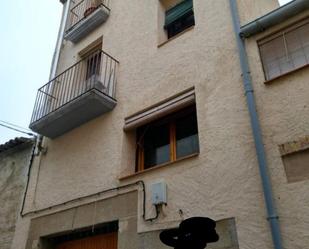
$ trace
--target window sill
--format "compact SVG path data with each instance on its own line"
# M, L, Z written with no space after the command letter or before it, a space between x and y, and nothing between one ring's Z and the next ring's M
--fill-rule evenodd
M192 26L184 30L176 35L165 41L159 44L158 47L159 48L168 43L171 41L175 40L177 38L183 34L191 30L193 30L195 25Z
M299 71L304 69L308 67L309 67L309 64L307 64L291 71L285 73L276 77L265 81L265 82L263 83L267 85L272 83L272 82L287 76Z
M156 170L164 168L169 165L173 165L181 161L185 161L184 160L196 157L199 155L199 152L192 154L178 159L172 162L168 162L163 164L158 165L148 169L142 171L136 172L130 175L124 176L119 178L120 181L126 180L134 177L142 175L146 173L155 171Z

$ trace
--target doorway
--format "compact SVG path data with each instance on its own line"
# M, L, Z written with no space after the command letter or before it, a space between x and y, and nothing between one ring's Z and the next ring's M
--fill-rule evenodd
M113 233L102 234L90 237L64 242L57 245L55 249L117 249L117 233L115 232L111 232Z

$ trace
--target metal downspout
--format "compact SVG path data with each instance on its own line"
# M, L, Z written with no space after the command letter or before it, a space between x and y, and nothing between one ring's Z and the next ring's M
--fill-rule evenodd
M54 78L56 75L56 71L60 55L61 48L63 40L66 25L68 13L69 12L70 0L65 0L67 1L62 0L61 2L64 4L63 9L62 16L60 24L60 28L59 28L57 40L55 48L51 65L50 74L49 78L50 80Z
M245 92L251 124L253 134L254 138L256 151L263 190L267 212L267 220L269 221L274 247L276 249L283 249L282 244L282 240L279 225L279 218L276 212L273 196L270 178L268 172L268 168L262 137L258 116L253 92L252 81L249 68L248 59L245 47L245 42L240 36L240 27L239 18L236 0L230 0L230 7L236 39L239 53L240 64L241 64L242 75Z
M50 80L51 80L56 77L57 70L57 66L59 61L62 43L64 38L64 34L67 21L68 14L69 12L69 8L71 0L61 0L59 1L63 4L62 17L61 15L60 27L59 27L57 39L55 48L52 59L50 72L49 79ZM37 136L39 137L37 147L37 155L40 151L40 148L42 148L43 140L44 137L41 135Z
M50 80L55 77L58 63L60 55L61 47L63 40L69 9L70 3L71 0L61 0L60 2L64 4L63 8L61 20L59 29L55 48L51 64L51 66L49 78ZM29 185L31 169L34 158L34 156L42 156L38 154L42 151L43 136L39 135L36 139L34 143L34 148L32 152L29 164L29 171L27 177L27 182L23 198L20 214L22 218L24 215L24 211L25 201L28 191L28 185ZM38 175L36 180L37 182L38 180Z
M66 24L69 11L69 8L71 0L61 0L59 1L63 4L62 17L61 15L60 27L59 27L57 39L55 48L52 59L50 72L49 79L50 80L52 80L54 78L55 78L57 72L57 68L60 56L61 48L63 42ZM37 145L40 147L43 141L43 136L41 135L39 135L39 140L40 144Z

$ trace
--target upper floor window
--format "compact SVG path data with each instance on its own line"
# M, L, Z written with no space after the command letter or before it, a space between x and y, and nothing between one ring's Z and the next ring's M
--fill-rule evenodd
M258 42L261 58L265 75L266 80L270 80L295 70L303 67L309 64L309 20L296 24L277 33Z
M187 156L195 154L199 152L198 131L195 104L169 116L141 127L137 129L137 171L140 171L151 168L158 165L176 161Z
M100 74L101 64L101 50L98 50L91 55L86 58L86 64L87 62L86 71L86 79L91 79L91 77L96 77Z
M180 33L195 24L193 8L193 1L191 0L184 0L173 7L169 9L165 12L165 22L164 29L165 29L167 33L168 39Z

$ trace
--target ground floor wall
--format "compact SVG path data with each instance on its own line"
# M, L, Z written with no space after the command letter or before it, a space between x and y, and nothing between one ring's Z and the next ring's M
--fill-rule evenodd
M92 202L92 203L72 208L55 213L33 218L31 220L25 249L32 249L40 248L44 249L55 248L51 239L64 234L68 235L76 230L88 228L92 231L96 230L99 224L102 224L112 222L118 222L119 229L118 244L118 249L132 248L136 248L137 240L137 196L136 192L135 192L122 195L102 201Z
M138 212L138 191L133 191L106 199L92 202L82 205L78 205L73 208L63 209L57 212L40 215L40 213L20 219L17 234L16 232L15 244L12 245L12 249L54 249L58 248L61 241L79 238L77 234L86 234L90 237L98 234L99 230L106 234L116 228L117 238L117 249L166 249L171 248L162 244L159 238L160 230L138 233L137 228ZM233 218L229 218L218 221L216 230L220 237L219 242L209 245L209 248L216 249L238 249L238 243L236 227L236 220ZM27 234L24 241L21 240L21 233Z

